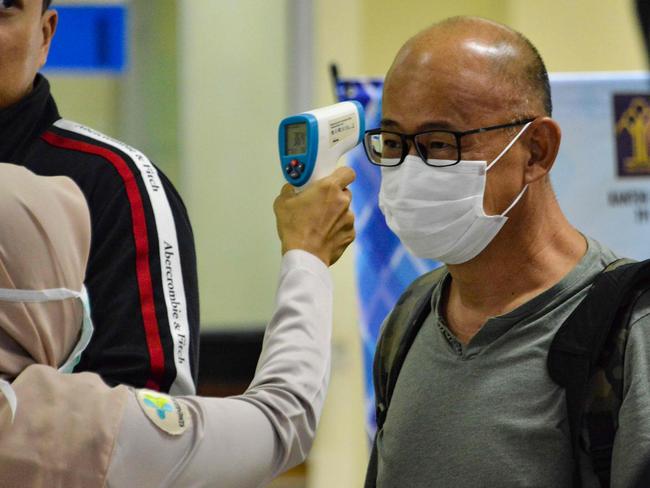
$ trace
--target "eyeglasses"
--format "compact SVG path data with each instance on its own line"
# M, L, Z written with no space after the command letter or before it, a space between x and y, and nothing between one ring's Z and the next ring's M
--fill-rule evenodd
M418 154L425 164L435 167L442 167L456 165L461 159L461 138L467 135L519 126L532 122L536 118L529 118L509 123L464 131L436 130L424 131L409 135L380 129L373 129L365 132L363 142L366 153L371 163L385 167L394 167L401 164L410 151L409 140L414 144Z

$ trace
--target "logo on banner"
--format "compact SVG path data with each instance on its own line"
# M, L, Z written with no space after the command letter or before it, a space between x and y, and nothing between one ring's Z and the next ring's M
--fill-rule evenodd
M650 176L650 94L614 94L614 101L617 156L619 176Z

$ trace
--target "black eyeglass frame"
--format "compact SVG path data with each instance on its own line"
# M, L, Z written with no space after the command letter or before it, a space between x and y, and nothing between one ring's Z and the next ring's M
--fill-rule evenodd
M452 166L459 163L462 158L460 141L462 136L476 134L495 130L509 128L527 124L535 120L538 117L533 117L515 121L511 123L497 125L463 131L455 131L440 129L428 130L410 134L405 134L379 128L367 130L364 134L363 143L364 149L370 163L377 166L384 167L396 167L401 165L410 151L410 146L409 141L412 141L419 156L424 163L432 167L445 167ZM414 139L421 135L441 132L451 134L455 137L457 150L457 158L455 162L444 165L433 165L428 163L426 156L422 154L419 146ZM400 137L402 148L402 154L398 163L388 165L378 163L372 160L368 138L373 135L381 134L386 133L395 135Z

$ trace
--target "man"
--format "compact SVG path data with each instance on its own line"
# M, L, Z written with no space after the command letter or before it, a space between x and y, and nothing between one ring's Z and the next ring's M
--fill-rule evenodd
M573 464L564 392L547 374L547 354L555 332L583 298L594 278L617 256L570 225L556 201L548 176L559 149L561 134L558 124L550 118L552 109L547 72L537 51L525 37L505 26L487 20L461 17L437 23L409 40L398 53L385 79L381 129L367 133L365 144L371 161L383 167L379 202L388 224L414 254L446 263L446 272L428 299L432 308L408 352L396 382L382 428L377 434L366 486L393 487L467 486L496 487L566 487L572 484ZM612 472L613 486L631 486L650 456L648 365L650 358L650 298L646 294L635 311L626 354L624 396L614 448ZM599 486L593 473L582 473L583 486Z
M182 200L166 177L140 152L93 130L60 118L46 78L36 73L45 63L57 23L57 12L48 9L52 0L3 0L0 6L0 161L22 165L40 175L65 175L73 179L82 190L88 202L92 221L92 246L86 277L95 329L93 339L76 369L98 372L109 385L122 383L180 394L194 394L198 363L199 311L195 254L192 231Z

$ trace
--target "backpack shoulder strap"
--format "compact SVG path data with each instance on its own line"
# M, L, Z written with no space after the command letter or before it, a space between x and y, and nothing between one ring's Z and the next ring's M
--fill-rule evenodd
M402 295L388 317L383 326L375 353L373 368L373 374L377 412L377 427L382 427L395 384L405 358L422 324L431 311L431 295L434 288L447 272L445 267L441 267L420 277L412 283Z
M574 459L574 486L580 486L580 450L586 448L603 487L609 486L609 475L611 467L611 456L622 392L622 378L616 379L613 371L621 371L615 367L623 365L625 346L629 332L629 319L637 299L644 290L650 288L650 260L638 263L627 260L617 260L606 267L595 279L588 294L558 330L550 347L547 364L549 373L553 380L566 389L566 401ZM585 436L588 444L583 446Z
M401 296L384 323L380 335L375 352L373 367L373 380L375 392L376 415L377 431L382 428L395 384L405 358L418 332L431 310L431 295L434 288L447 273L447 269L443 266L416 279ZM377 437L375 436L366 475L364 488L372 488L376 487L377 469Z

